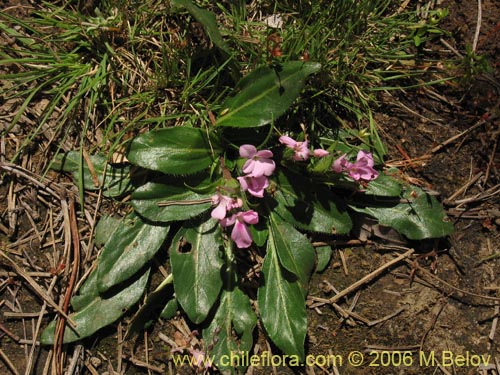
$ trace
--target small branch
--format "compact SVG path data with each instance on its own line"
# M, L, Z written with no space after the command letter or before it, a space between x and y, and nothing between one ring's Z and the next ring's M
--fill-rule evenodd
M472 46L472 50L475 54L477 47L478 41L481 27L482 19L482 7L481 0L477 0L478 7L478 11L476 28Z
M319 303L309 307L316 307L320 305L327 304L333 304L353 292L366 283L372 280L384 271L394 265L407 258L413 254L415 250L410 248L409 250L392 260L377 269L343 290L341 292L329 299L320 298L316 297L311 297L312 300Z
M16 272L20 276L25 279L28 283L35 291L37 293L52 307L66 319L71 326L71 327L76 329L76 324L70 318L53 300L37 283L31 276L20 267L9 257L2 251L0 249L0 255L9 261Z

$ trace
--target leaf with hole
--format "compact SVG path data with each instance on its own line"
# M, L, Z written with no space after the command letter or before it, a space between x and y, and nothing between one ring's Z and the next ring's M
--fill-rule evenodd
M223 246L219 223L209 217L208 219L184 223L175 236L169 251L172 270L174 277L174 288L177 300L192 322L198 324L204 321L219 295L222 285L221 268L223 264L221 253Z

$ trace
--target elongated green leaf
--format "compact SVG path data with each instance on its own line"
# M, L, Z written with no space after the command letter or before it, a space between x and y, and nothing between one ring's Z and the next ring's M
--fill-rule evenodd
M261 319L266 331L271 339L285 354L298 356L301 361L304 357L304 343L307 330L307 320L305 300L302 288L297 280L294 281L294 275L289 274L280 264L274 241L269 240L268 243L266 256L264 260L262 271L263 277L263 284L258 291L258 302Z
M153 313L162 306L165 306L167 300L172 300L173 291L172 283L173 279L172 273L162 282L163 283L152 292L148 294L145 302L135 314L129 325L124 339L126 340L137 334L147 326L151 321L153 317Z
M291 61L274 68L266 66L256 70L245 77L240 85L240 91L234 96L228 99L223 105L222 115L216 122L216 126L242 127L256 127L268 124L282 115L299 95L304 86L306 78L311 74L317 72L321 67L320 63L309 62Z
M276 213L271 213L270 221L269 246L273 247L278 255L281 264L285 269L293 274L298 278L304 297L307 297L309 278L314 267L315 259L315 251L307 237L298 231L290 224L284 221Z
M246 368L243 357L244 353L249 353L253 344L253 339L252 335L257 319L255 314L251 307L250 300L241 290L237 285L229 290L224 289L222 292L219 305L215 315L209 326L203 332L203 336L206 343L213 343L213 347L209 354L214 356L217 367L223 374L232 374L236 368L240 373L244 373ZM230 362L230 357L234 358L234 354L239 354L242 359L239 361Z
M217 26L216 19L214 14L206 10L202 9L195 5L192 1L188 0L172 0L172 5L177 6L182 6L201 24L211 40L216 46L228 53L230 52L227 45L223 39L221 34Z
M99 292L97 286L97 282L98 278L97 269L94 269L85 281L78 290L78 294L73 296L70 301L74 311L81 311L85 307L91 303L99 296Z
M156 253L165 240L169 230L169 226L159 226L147 224L141 220L142 219L133 213L123 219L122 223L111 235L100 255L98 261L98 280L97 282L98 290L102 293L114 286L123 282L132 276L148 262Z
M76 323L76 331L67 325L64 332L63 342L66 343L77 341L90 336L102 328L114 322L118 319L132 306L137 302L144 292L146 287L149 275L149 267L143 274L139 275L131 282L123 285L122 289L112 296L105 296L97 297L80 311L69 315L72 321ZM41 343L48 345L53 345L54 341L54 333L57 325L57 321L52 321L41 334Z
M206 168L217 158L220 151L216 137L213 136L209 137L205 131L201 129L180 126L176 127L149 132L141 135L134 139L131 144L128 155L128 160L132 163L145 168L162 172L167 174L180 175L184 175L194 173L202 170Z
M58 156L51 166L52 169L72 173L73 177L76 181L80 181L84 189L89 190L97 190L102 188L104 196L111 197L121 196L132 188L130 178L130 166L115 166L108 164L106 157L99 154L90 156L91 167L93 172L92 174L88 164L83 159L79 151L71 151ZM81 180L81 173L83 170L83 180Z
M347 211L338 208L344 206L333 193L324 187L320 186L297 174L289 172L285 173L281 172L276 176L277 188L274 197L276 203L272 204L273 211L280 215L284 220L302 229L317 232L332 234L346 234L351 230L352 224L351 219Z
M221 269L223 262L221 258L221 251L223 244L219 226L217 222L210 218L204 222L188 223L184 224L174 238L169 251L172 270L174 277L174 288L177 300L192 322L199 324L204 321L218 296L222 285Z
M453 224L447 220L446 215L442 207L434 197L426 194L423 190L413 187L406 190L403 195L403 199L408 200L395 203L387 203L384 207L380 203L376 206L369 206L359 207L353 204L351 206L355 211L367 214L377 219L380 224L393 228L411 240L420 240L428 238L439 238L447 236L453 232ZM416 198L412 196L416 193Z
M110 234L118 228L122 222L122 219L104 215L99 220L95 227L94 244L99 247L104 245L108 241Z
M162 222L179 221L191 218L198 215L207 210L211 207L211 201L210 199L214 192L207 194L200 194L196 193L184 186L162 183L150 182L136 189L132 195L132 205L139 214L149 220L156 222Z
M321 273L325 270L331 260L332 250L331 246L322 246L314 248L316 252L317 258L317 262L315 272Z

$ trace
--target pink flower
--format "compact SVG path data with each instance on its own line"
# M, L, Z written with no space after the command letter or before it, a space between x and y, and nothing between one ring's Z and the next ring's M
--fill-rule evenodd
M240 198L232 198L219 193L211 197L212 204L217 206L211 213L212 218L220 220L225 219L227 212L233 209L242 207L243 203Z
M269 150L265 150L257 151L256 147L248 144L240 146L240 156L248 159L245 163L243 167L243 172L248 175L253 177L270 176L274 172L275 168L275 162L271 158L273 157L273 153Z
M258 215L254 210L249 210L245 212L239 212L233 215L229 218L221 219L220 224L224 227L234 225L231 235L231 239L235 242L238 248L247 248L251 246L253 240L249 229L246 224L258 224Z
M313 152L314 157L320 158L325 157L329 155L329 152L325 150L321 149L315 149Z
M240 183L241 189L244 191L248 191L248 193L254 196L259 198L263 198L264 190L269 186L269 182L266 176L255 177L247 175L248 176L238 177L237 178Z
M293 149L294 151L293 159L297 161L304 161L308 159L309 157L310 151L308 147L308 141L300 142L298 142L287 136L281 136L279 139L280 142L288 147Z
M333 171L337 173L341 173L344 171L348 170L352 165L352 163L348 162L346 159L347 154L344 154L336 160L334 162L332 168Z
M345 171L347 171L350 177L356 181L363 180L368 181L378 178L378 172L373 168L374 162L372 154L362 150L358 152L357 159L355 163L351 163L346 160L346 154L343 155L335 161L332 167L332 170L338 173Z

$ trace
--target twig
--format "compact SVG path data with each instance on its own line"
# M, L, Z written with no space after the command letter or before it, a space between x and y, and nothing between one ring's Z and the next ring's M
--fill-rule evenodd
M475 196L462 199L458 200L454 202L457 206L457 209L460 205L464 204L476 202L486 200L500 194L500 184L498 184L494 186L481 193L475 195Z
M490 117L487 120L483 119L479 120L476 124L462 132L450 138L436 146L432 149L430 150L429 154L433 154L437 152L446 146L454 142L458 139L470 133L478 128L482 126L489 121L491 121L497 117L496 114L492 113Z
M498 322L500 311L500 307L499 303L496 303L495 306L494 313L495 317L493 320L489 335L488 336L489 341L490 339L490 343L494 343L494 339L498 324Z
M40 188L44 190L50 194L55 198L60 199L60 195L57 188L55 190L48 186L48 185L52 183L50 180L37 175L32 172L25 169L17 165L8 163L0 163L0 169L10 172L29 180L35 185ZM43 182L38 181L42 180Z
M165 369L154 366L135 358L131 357L127 357L123 354L122 358L130 362L136 366L140 367L145 368L150 371L152 371L156 373L165 374Z
M368 326L371 326L369 327L376 325L393 318L394 317L398 315L405 310L405 307L401 307L401 308L392 313L385 316L376 320L370 321L368 322Z
M463 193L478 180L483 176L483 172L480 172L472 178L464 185L456 191L449 197L444 200L443 203L446 204L451 204L457 197Z
M7 328L1 323L0 324L0 330L2 331L8 336L15 341L18 342L21 340L19 336L15 334Z
M10 360L6 354L0 349L0 356L10 369L15 375L19 375L19 372L15 366Z
M72 240L72 247L70 241L69 245L73 250L73 267L64 298L63 305L63 311L68 311L70 301L74 288L79 270L80 258L80 242L74 203L74 202L71 198L68 205L65 200L61 200L61 204L64 212L68 211L69 231L69 239ZM57 367L57 373L62 375L62 362L60 358L64 336L65 326L65 319L63 316L58 322L55 332L57 339L54 340L54 363Z
M495 157L497 154L496 152L498 144L498 133L497 131L497 136L494 143L493 150L491 154L490 159L488 163L485 175L485 180L483 181L487 182L489 177L490 171L493 165L494 165Z
M494 301L500 301L500 297L494 297L485 295L481 295L476 293L461 289L452 285L423 268L418 265L407 260L407 262L410 266L415 268L423 273L427 276L435 280L449 288L457 292L469 295L469 296ZM424 281L430 285L434 285L429 283L425 280Z
M477 0L478 10L477 21L475 33L472 46L472 50L475 54L477 46L481 27L482 19L482 7L481 0Z
M9 257L0 249L0 255L9 261L14 269L18 275L25 279L28 283L35 291L37 293L52 307L60 314L65 318L72 327L76 329L76 324L71 319L53 300L37 283L31 276L20 267Z
M409 250L392 260L377 269L343 290L341 292L329 299L327 299L316 297L310 297L312 300L318 302L310 307L314 307L325 304L331 304L335 303L342 298L348 295L359 288L359 287L375 278L381 273L395 264L396 264L402 260L407 258L413 254L415 250L410 248Z
M84 353L83 346L81 345L77 345L74 350L73 355L67 369L65 373L65 375L73 375L75 372L78 362L81 358L82 357L82 353Z
M426 339L428 335L432 330L435 326L437 322L439 317L447 304L447 302L443 300L441 300L441 305L438 312L435 314L430 325L426 331L425 332L421 339L420 346L420 351L422 351Z

